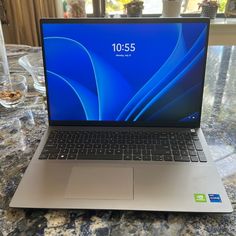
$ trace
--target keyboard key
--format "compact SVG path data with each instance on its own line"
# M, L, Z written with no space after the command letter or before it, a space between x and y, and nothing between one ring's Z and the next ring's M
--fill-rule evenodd
M60 152L60 154L68 154L69 153L69 149L61 149Z
M123 152L125 154L132 154L132 149L124 149Z
M172 150L179 150L179 149L177 145L171 145Z
M126 146L130 149L136 149L138 147L134 144L131 144Z
M178 145L181 146L181 145L185 145L185 142L183 141L178 141Z
M67 139L67 143L74 143L74 140L72 139Z
M59 154L57 158L58 159L62 159L63 160L67 159L67 154Z
M197 156L197 152L195 151L189 151L189 155L192 156Z
M194 146L192 145L188 145L187 148L189 150L195 150Z
M141 153L141 150L133 150L133 154L136 155L141 155L142 151Z
M189 162L190 160L188 156L179 156L181 155L177 156L179 155L174 155L174 160L180 162Z
M197 134L194 129L192 132L192 129L190 133L192 137L197 136Z
M170 155L171 153L171 151L169 150L163 150L159 149L161 150L151 150L151 153L154 155Z
M85 144L84 147L90 149L88 148L92 148L92 144Z
M102 144L102 148L107 149L111 148L110 147L110 144Z
M46 149L52 149L50 148L54 149L57 148L57 145L55 144L47 144L43 147Z
M199 140L198 136L194 136L193 139L193 140L198 141Z
M169 141L167 140L161 140L161 145L169 145Z
M203 150L200 142L198 141L194 141L194 144L197 151L202 151Z
M62 149L65 148L65 144L57 144L57 147Z
M124 152L122 151L123 150L118 149L114 150L114 153L117 154L122 154Z
M96 154L96 149L88 149L87 151L87 155L91 155Z
M78 153L77 156L77 160L88 160L88 156L83 154ZM90 157L91 157L91 156L90 155Z
M164 155L164 160L167 161L172 161L173 160L171 155Z
M159 149L164 150L162 149L166 150L169 150L170 148L170 146L168 145L153 145L152 149L161 150Z
M151 161L151 156L145 155L143 157L143 161Z
M142 155L150 155L151 154L151 150L149 150L143 149L142 151Z
M84 144L79 143L74 146L77 148L84 148Z
M142 159L141 155L133 155L133 160L142 160Z
M68 148L75 148L76 146L76 144L70 144L72 143L68 144L65 146Z
M101 144L94 144L93 148L101 148Z
M180 141L184 139L183 135L179 134L177 134L177 140L181 140Z
M152 155L152 160L155 161L163 161L164 157L164 155Z
M106 149L105 154L111 154L111 156L114 152L114 150L108 149L110 150L107 150Z
M200 162L207 162L207 160L203 151L198 151L198 155Z
M78 151L78 149L70 149L69 153L72 154L76 154Z
M44 149L42 152L42 154L48 155L49 154L53 152L50 150Z
M77 155L75 154L69 154L67 157L67 159L71 160L75 160L77 157Z
M181 156L188 156L188 152L184 150L179 152L181 153Z
M105 149L97 149L97 154L105 154Z
M198 162L198 156L190 156L191 161L194 162Z
M50 154L44 154L42 153L39 158L40 160L44 160L48 159Z
M86 154L87 153L87 149L78 149L78 154Z
M179 145L179 149L182 150L186 150L188 148L184 145Z
M91 156L79 155L78 153L77 158L79 160L122 160L122 155L97 155Z
M180 151L178 150L173 150L172 153L174 155L180 155Z
M193 142L189 140L190 141L186 141L186 145L193 145Z
M132 160L132 155L125 155L123 156L124 160Z

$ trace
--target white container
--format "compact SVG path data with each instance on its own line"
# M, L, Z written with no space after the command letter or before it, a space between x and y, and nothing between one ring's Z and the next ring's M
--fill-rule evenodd
M163 4L162 17L179 17L180 15L181 10L182 0L163 0Z

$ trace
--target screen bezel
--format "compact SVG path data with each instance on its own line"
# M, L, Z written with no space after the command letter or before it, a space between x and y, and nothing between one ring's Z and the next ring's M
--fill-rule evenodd
M199 128L200 126L202 111L202 105L204 85L205 78L206 64L208 44L209 34L209 30L210 18L148 18L144 18L120 18L116 19L106 18L88 18L68 19L54 18L44 19L40 19L41 40L42 44L42 51L43 57L45 78L46 94L47 100L48 120L50 126L115 126L138 127L178 127L195 128ZM47 76L46 70L44 41L43 38L43 25L46 24L136 24L150 24L173 23L205 23L207 27L207 32L205 44L206 51L205 49L204 63L202 83L201 94L201 98L199 110L199 119L195 122L187 123L161 123L155 122L150 123L142 122L106 121L97 121L65 120L52 120L50 113L50 105L48 93Z

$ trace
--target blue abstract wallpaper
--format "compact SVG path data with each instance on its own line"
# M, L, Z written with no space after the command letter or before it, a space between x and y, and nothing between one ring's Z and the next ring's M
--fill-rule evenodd
M50 119L56 121L70 120L77 121L118 121L162 123L186 123L199 121L206 52L207 26L203 23L193 23L127 24L66 24L60 23L54 24L46 23L42 27L43 31L44 49L49 106L50 110Z

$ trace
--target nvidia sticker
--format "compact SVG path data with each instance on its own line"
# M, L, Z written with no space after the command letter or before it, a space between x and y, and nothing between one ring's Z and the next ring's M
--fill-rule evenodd
M207 202L207 199L205 194L194 194L195 203L196 202Z

